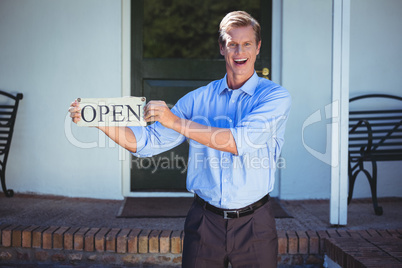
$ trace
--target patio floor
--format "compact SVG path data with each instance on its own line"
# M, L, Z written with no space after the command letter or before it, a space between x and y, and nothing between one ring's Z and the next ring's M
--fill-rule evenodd
M181 247L182 233L185 218L115 218L122 204L122 200L107 200L53 196L30 195L17 193L13 198L7 198L0 194L0 229L2 241L0 251L7 248L6 242L11 247L20 246L24 247L24 231L29 230L33 242L27 247L33 247L36 253L33 258L37 258L38 250L48 247L53 251L56 247L56 238L61 234L61 242L66 250L67 233L74 229L74 244L71 249L76 250L76 243L81 236L75 236L82 231L82 240L86 243L88 236L93 244L88 251L87 244L83 244L79 250L85 254L98 251L96 244L98 236L102 231L106 232L100 237L105 240L102 246L106 246L104 252L112 252L121 253L130 252L130 237L136 229L135 240L135 253L147 253L142 255L148 258L155 258L147 256L152 252L152 241L157 241L155 250L159 259L176 260L182 249L174 249L174 243L178 242L177 247ZM282 257L277 263L287 264L295 264L295 259L289 260L289 256L293 254L307 256L302 260L297 261L305 264L307 258L323 254L324 237L341 237L347 235L351 237L355 235L362 236L359 230L366 230L369 235L374 231L381 236L383 230L388 230L387 233L396 234L398 238L402 238L402 198L379 198L379 205L383 207L384 214L380 216L375 215L370 199L357 199L352 201L348 208L348 224L344 226L330 226L329 221L329 200L282 200L281 204L293 218L276 219L279 239L279 250ZM34 227L47 227L36 229L41 240L40 244L35 249L34 242ZM107 249L108 235L112 235L116 240L112 250ZM60 256L59 250L45 258L47 260L53 260L54 256ZM141 237L146 243L146 249L141 249ZM75 254L69 254L62 258L76 258ZM119 240L125 243L119 252ZM13 252L5 254L3 250L1 258L5 256L13 255ZM18 249L16 255L27 254ZM45 243L50 234L50 245ZM127 256L120 261L127 263ZM88 260L95 257L92 255L87 255ZM161 252L171 254L161 256ZM167 241L168 245L162 244Z
M115 218L122 204L122 200L109 200L36 195L18 194L11 198L7 198L0 194L0 224L36 225L41 226L99 227L120 228L156 229L183 230L184 218L133 218L129 219ZM379 205L383 207L384 212L382 216L375 215L370 199L354 199L348 207L348 224L343 227L335 227L339 229L402 229L402 198L379 198ZM332 228L329 223L329 200L282 200L281 204L293 218L276 219L277 230L323 230Z

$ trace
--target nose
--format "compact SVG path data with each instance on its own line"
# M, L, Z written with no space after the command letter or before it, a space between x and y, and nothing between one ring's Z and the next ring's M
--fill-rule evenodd
M242 52L244 51L242 50L244 50L242 45L238 45L236 49L236 53L239 54Z

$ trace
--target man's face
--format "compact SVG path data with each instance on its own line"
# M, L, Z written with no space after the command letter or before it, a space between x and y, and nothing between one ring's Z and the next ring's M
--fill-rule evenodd
M220 45L220 52L225 58L226 63L226 67L228 75L236 78L237 79L244 79L245 82L248 79L253 75L254 71L254 64L258 55L260 50L261 42L257 44L254 32L252 26L234 28L227 32L226 39L226 43L224 46Z

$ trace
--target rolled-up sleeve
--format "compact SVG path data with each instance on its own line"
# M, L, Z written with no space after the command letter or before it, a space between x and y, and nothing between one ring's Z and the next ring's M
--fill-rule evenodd
M274 148L282 145L284 138L285 124L289 115L291 104L291 98L289 93L281 87L280 87L264 97L249 114L245 115L236 126L230 128L232 134L236 143L238 155L244 155L266 147Z
M144 138L142 138L146 136L146 128L144 127L129 127L132 131L136 139L137 152L132 154L138 157L140 157L141 153L140 153L143 149L145 146L146 142ZM145 154L143 157L147 157Z
M171 149L181 144L186 138L182 135L175 131L164 127L158 121L146 127L129 127L133 132L136 138L137 142L137 151L132 155L139 157L150 157L161 153ZM172 112L177 115L181 113L174 108L173 107Z
M150 157L161 153L169 150L179 145L186 140L186 137L171 129L165 127L158 122L156 122L146 127L129 127L133 132L136 138L137 142L137 152L132 154L137 157ZM173 114L181 118L188 118L188 111L192 104L191 99L187 96L182 97L171 110Z

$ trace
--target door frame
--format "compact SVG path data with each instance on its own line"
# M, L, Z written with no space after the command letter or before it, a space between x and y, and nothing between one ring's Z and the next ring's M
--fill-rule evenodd
M121 0L122 27L121 42L121 66L122 70L121 85L122 87L121 92L122 96L131 96L131 57L136 55L131 55L131 44L132 40L131 31L131 21L132 17L131 12L131 0ZM193 193L179 192L131 192L131 167L130 163L132 158L131 154L126 150L119 147L119 156L121 163L122 192L123 197L192 197Z
M122 70L121 91L122 96L131 96L131 87L132 83L131 78L131 58L136 56L131 54L131 41L132 43L131 26L132 15L131 12L131 0L121 0L121 13L122 17L121 34L121 66ZM126 150L121 148L119 150L119 156L121 163L122 194L125 197L192 197L193 193L179 192L131 192L131 169L130 164L132 157L130 153ZM273 20L271 29L264 29L267 31L271 31L271 44L280 42L281 38L281 25L277 22L282 20ZM271 50L271 55L279 55L281 52L281 47L279 46L270 45L266 47ZM275 76L280 77L281 68L275 69ZM275 5L277 5L277 1L272 1L272 7L271 12L275 9ZM271 56L271 72L274 66L273 59Z

